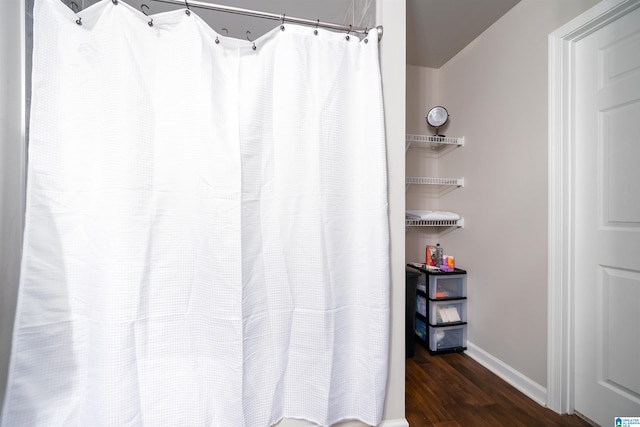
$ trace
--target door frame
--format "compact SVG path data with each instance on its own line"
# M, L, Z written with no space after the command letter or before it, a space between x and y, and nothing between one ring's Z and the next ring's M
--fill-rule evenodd
M575 266L574 253L574 209L575 185L574 181L575 149L574 81L576 72L575 59L575 46L578 41L611 22L639 7L640 0L604 0L549 35L548 42L548 98L548 130L548 289L547 378L547 407L561 414L574 412L574 321L574 270Z

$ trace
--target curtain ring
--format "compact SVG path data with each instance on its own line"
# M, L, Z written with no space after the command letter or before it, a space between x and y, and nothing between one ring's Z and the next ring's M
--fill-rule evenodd
M247 30L246 33L246 37L248 41L252 42L252 50L256 50L257 48L255 44L249 37L249 36L251 33L251 32Z
M115 6L116 5L118 4L118 0L112 0L112 2Z
M314 31L314 35L318 36L318 26L319 28L320 21L318 18L317 21Z
M141 4L140 8L143 14L148 17L148 15L145 11L144 8L149 9L149 6L143 3L144 4ZM147 22L149 27L153 27L153 18L151 18L150 21Z
M350 35L349 35L352 29L352 25L349 25L349 29L345 38L348 42L350 39Z
M76 3L72 1L70 4L71 10L75 13L77 14L79 11L79 7ZM77 25L82 25L81 17L77 17L79 18L75 21ZM75 5L75 9L74 11L74 7Z
M283 32L285 29L284 25L285 21L285 15L286 17L285 13L283 13L281 19L282 24L281 24L280 28Z
M225 32L225 36L228 36L228 32L229 33L227 28L222 28L221 30ZM216 35L215 43L218 44L220 43L219 38L219 37L220 36Z
M188 16L190 16L191 13L188 2L189 1L185 0L186 10L185 9L185 14Z
M368 38L367 38L368 36L369 28L365 28L365 34L364 43L367 44L368 42Z
M229 33L227 28L222 28L221 30L225 32L225 36L227 36L227 38ZM219 37L216 33L216 36L215 43L218 44L220 43Z

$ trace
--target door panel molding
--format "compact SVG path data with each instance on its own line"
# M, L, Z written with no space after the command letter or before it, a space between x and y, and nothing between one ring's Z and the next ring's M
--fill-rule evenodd
M598 323L602 330L598 331L600 344L598 350L599 369L598 376L601 383L614 392L621 395L626 399L634 401L640 405L640 373L635 368L640 355L638 345L634 348L629 348L627 337L634 336L640 315L637 310L637 297L640 293L640 271L612 266L598 265L598 299L601 305L598 309ZM615 332L622 331L621 335Z
M572 233L574 222L574 183L572 179L574 167L574 95L572 91L575 70L574 55L575 44L588 35L640 6L640 0L604 0L549 35L548 42L549 57L548 94L549 99L548 176L549 227L548 232L548 331L547 354L547 407L559 413L574 413L573 367L574 353L573 343L574 321L573 297L574 293L573 237Z

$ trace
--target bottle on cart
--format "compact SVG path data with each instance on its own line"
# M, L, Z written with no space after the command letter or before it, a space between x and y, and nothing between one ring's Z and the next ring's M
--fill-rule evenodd
M435 253L435 263L436 267L441 267L443 263L443 252L444 254L443 247L438 243L437 242Z

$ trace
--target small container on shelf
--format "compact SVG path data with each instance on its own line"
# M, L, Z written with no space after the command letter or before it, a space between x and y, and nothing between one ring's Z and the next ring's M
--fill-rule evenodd
M455 260L453 256L448 255L444 255L443 258L443 262L440 268L441 271L446 272L453 272L455 269Z
M466 325L448 326L439 326L435 327L430 325L428 328L429 336L429 351L431 354L435 353L454 352L466 350L466 332L467 334Z
M429 267L434 268L439 268L442 266L443 258L443 249L438 242L437 246L427 245L426 248L426 259L425 264L429 269Z

